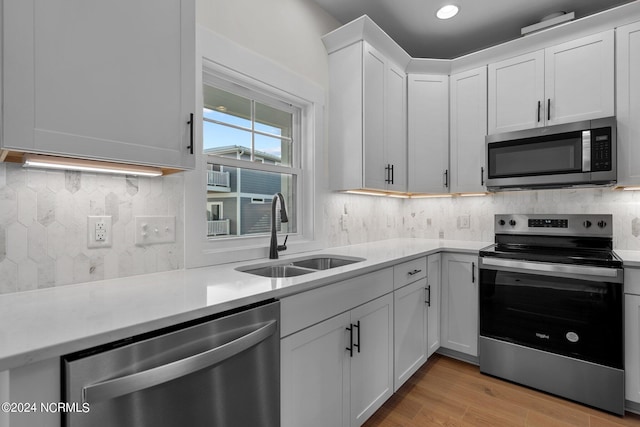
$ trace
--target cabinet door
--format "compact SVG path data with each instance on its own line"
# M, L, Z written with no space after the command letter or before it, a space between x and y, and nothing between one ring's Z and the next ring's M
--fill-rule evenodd
M625 397L626 399L640 404L640 295L633 295L627 294L625 297Z
M406 95L407 91L406 80L406 75L403 69L396 67L389 62L386 69L385 104L385 151L386 163L392 166L390 181L386 187L389 190L394 191L407 192L407 146L406 123Z
M640 22L616 28L617 68L617 120L618 156L618 185L640 185L640 139Z
M427 339L427 358L437 351L440 346L440 329L441 285L441 254L428 255L427 262L428 265L427 270L428 274L427 281L427 286L428 290L427 295L427 324L428 328Z
M8 149L123 162L192 169L195 163L194 157L186 147L190 144L189 115L195 111L195 0L157 0L92 2L91 7L81 0L8 0L3 2L4 50L4 112L3 147Z
M347 357L350 363L351 387L350 391L351 417L351 426L359 426L375 412L393 393L393 298L391 293L354 309L351 313L351 322L354 326L359 322L359 340L358 332L354 330L354 342L360 347L353 353L353 357ZM334 425L330 423L324 426Z
M446 348L477 357L478 319L478 310L477 257L469 255L455 254L444 254L442 258L443 266L442 275L442 338L441 345Z
M450 148L451 174L451 192L485 192L484 180L485 148L485 141L487 121L487 71L486 66L473 70L457 74L451 76L450 128L451 134Z
M282 427L317 426L349 426L349 357L345 350L349 343L346 328L350 322L349 313L344 313L284 338L281 342L282 402Z
M545 96L547 125L551 125L614 115L614 29L602 33L565 43L545 49Z
M427 359L427 320L426 297L427 278L402 287L394 292L394 392L398 389Z
M408 192L419 193L446 193L450 190L445 185L445 173L449 167L449 76L435 75L424 75L414 74L408 76Z
M488 133L493 134L537 127L544 125L544 50L531 53L488 65Z
M387 165L384 148L385 130L385 88L386 60L383 55L368 44L364 42L363 59L364 69L363 96L364 133L362 146L364 151L363 179L365 188L376 189L385 189L387 184ZM352 153L357 156L360 153Z

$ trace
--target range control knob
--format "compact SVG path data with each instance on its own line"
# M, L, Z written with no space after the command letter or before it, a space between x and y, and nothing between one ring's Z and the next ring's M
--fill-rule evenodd
M516 224L516 221L512 219L509 221L509 223L513 228Z
M604 228L608 225L607 224L604 220L602 220L597 223L598 227L603 228Z
M591 221L587 220L586 219L583 223L583 226L586 228L590 228L592 224Z
M501 219L498 222L498 223L500 226L504 226L506 224L505 220Z

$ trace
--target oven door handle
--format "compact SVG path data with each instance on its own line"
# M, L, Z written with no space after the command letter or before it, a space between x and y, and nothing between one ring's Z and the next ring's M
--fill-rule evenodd
M516 260L495 258L482 257L480 261L480 268L486 268L494 270L498 270L502 267L525 272L540 273L547 275L550 273L573 274L583 276L590 276L596 278L602 278L617 279L612 281L617 282L620 274L620 269L612 268L553 263L546 263Z
M133 374L85 386L82 390L83 403L94 403L132 393L182 377L215 364L223 362L239 353L256 345L265 340L275 333L277 329L277 321L273 320L265 324L260 324L258 329L222 345L195 355Z

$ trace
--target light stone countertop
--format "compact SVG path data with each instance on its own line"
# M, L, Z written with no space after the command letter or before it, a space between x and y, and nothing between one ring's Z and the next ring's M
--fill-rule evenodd
M280 298L384 268L419 256L442 251L474 253L491 243L442 240L412 239L393 239L285 256L281 256L281 261L319 254L330 254L366 258L362 262L290 278L272 279L235 271L236 267L269 262L265 259L200 268L177 270L10 294L0 295L0 372L32 363L140 334L272 298Z
M628 250L620 250L614 249L614 251L623 261L624 267L640 267L640 251Z
M236 267L270 262L265 259L192 269L186 269L93 282L12 294L0 295L0 372L32 363L181 323L272 298L281 298L387 267L422 256L438 252L457 252L474 254L491 242L417 239L392 239L280 257L282 261L314 255L329 254L365 258L363 262L289 278L271 279L236 271ZM640 251L622 251L615 251L625 262L625 266L640 267Z

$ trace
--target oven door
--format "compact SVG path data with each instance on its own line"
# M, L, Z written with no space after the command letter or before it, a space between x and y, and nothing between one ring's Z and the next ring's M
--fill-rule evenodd
M534 262L488 257L481 257L480 262L480 336L491 338L616 368L623 369L623 302L622 269Z

